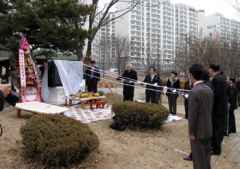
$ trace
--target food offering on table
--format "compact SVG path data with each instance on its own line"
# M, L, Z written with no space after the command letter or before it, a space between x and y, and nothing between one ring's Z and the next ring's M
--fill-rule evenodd
M103 91L101 91L94 93L81 92L81 90L79 90L76 94L72 94L69 96L76 98L80 97L81 98L89 98L103 96L104 92L103 94Z
M99 97L101 95L98 93L83 93L79 94L79 97L84 98L88 97L87 98L95 97Z

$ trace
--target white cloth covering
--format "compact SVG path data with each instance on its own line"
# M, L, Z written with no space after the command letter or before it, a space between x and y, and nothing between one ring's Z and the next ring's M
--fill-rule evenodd
M83 64L81 61L77 61L59 60L54 60L56 66L58 70L59 75L64 89L64 92L65 96L69 96L71 94L76 94L79 90L84 91L85 89L85 82L83 79ZM42 86L41 91L43 100L46 102L47 102L51 93L49 92L48 85L48 68L46 68L42 79Z

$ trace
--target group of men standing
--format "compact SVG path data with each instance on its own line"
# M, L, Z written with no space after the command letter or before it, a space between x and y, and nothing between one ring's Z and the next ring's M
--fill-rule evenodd
M194 64L188 68L190 73L189 80L185 84L185 89L189 90L185 102L186 118L188 118L188 130L191 148L192 151L190 156L184 159L187 160L193 160L194 168L205 169L211 169L210 156L213 155L220 155L222 151L221 144L225 135L236 132L236 127L235 123L234 110L237 109L237 102L236 100L238 91L234 84L236 79L230 78L228 82L221 73L219 64L214 63L209 65L209 70L204 70L202 66L198 64ZM146 84L145 95L146 93L146 102L158 103L158 93L160 96L163 90L161 87L162 83L161 78L157 75L155 67L151 67L149 70L149 74L145 76L145 77L141 84ZM132 69L132 64L126 64L126 69L122 75L116 79L123 80L123 101L133 101L134 93L134 83L138 82L137 72ZM170 113L174 115L176 114L176 102L178 95L178 91L180 87L180 83L176 72L172 71L170 77L167 82L168 91L167 92ZM99 68L89 68L85 71L87 75L86 79L86 83L91 90L96 91L96 87L90 83L90 79L96 78L95 83L100 80ZM91 62L92 67L95 67L95 62Z
M211 169L210 160L210 155L220 155L222 151L221 144L223 140L223 137L231 133L235 133L236 131L234 111L237 107L237 101L236 103L237 94L237 90L234 85L235 79L231 77L228 82L226 80L220 71L220 65L215 63L209 65L209 70L204 70L201 65L195 64L190 67L189 70L190 75L188 83L189 91L189 96L187 100L186 118L188 118L189 128L189 135L191 147L192 152L189 157L183 158L186 160L193 160L194 168L205 169ZM209 79L211 76L211 82Z

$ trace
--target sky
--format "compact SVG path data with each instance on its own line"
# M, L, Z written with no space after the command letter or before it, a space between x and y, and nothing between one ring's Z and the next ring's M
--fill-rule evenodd
M198 10L205 10L205 16L216 13L220 13L224 15L224 17L231 19L235 19L240 21L240 14L238 14L235 10L230 4L231 1L232 5L235 0L171 0L172 3L181 3L189 5L193 7Z

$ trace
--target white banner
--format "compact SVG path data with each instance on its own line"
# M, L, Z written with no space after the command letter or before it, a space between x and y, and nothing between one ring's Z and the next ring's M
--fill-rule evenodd
M19 50L19 64L20 78L21 92L21 96L22 102L26 102L26 80L25 67L24 52L24 50L20 49Z

